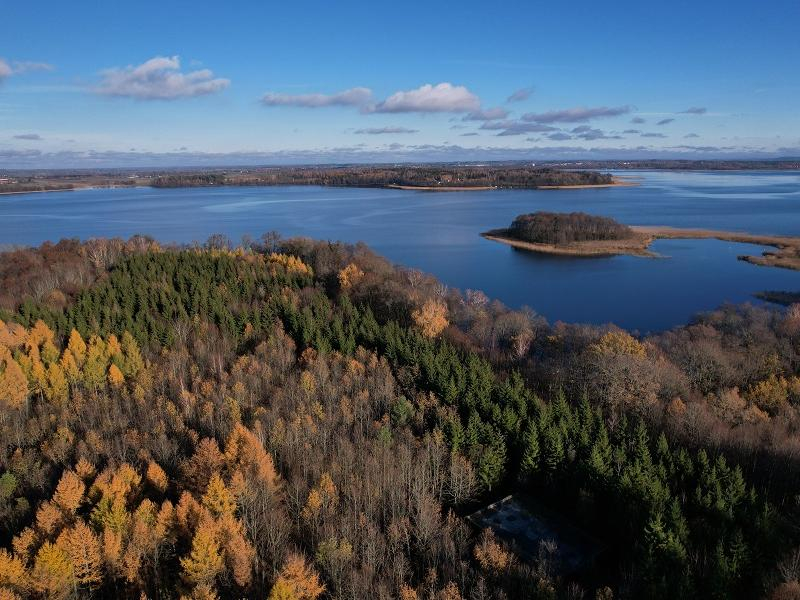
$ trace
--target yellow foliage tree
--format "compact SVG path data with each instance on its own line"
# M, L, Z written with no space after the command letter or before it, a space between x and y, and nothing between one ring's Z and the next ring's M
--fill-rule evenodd
M69 337L67 348L72 355L79 367L83 365L86 355L87 346L80 334L77 330L73 329L72 330Z
M0 319L0 345L6 346L8 348L13 350L25 344L28 338L28 332L23 326L16 323L5 323Z
M19 534L13 538L12 545L15 555L26 563L30 560L33 549L37 542L37 533L30 527L25 527Z
M789 395L789 382L783 377L771 373L769 377L754 384L747 392L747 398L761 409L771 414L775 414L787 403Z
M93 334L90 338L85 360L83 367L83 378L85 385L91 388L96 389L102 388L106 381L107 367L108 363L105 348L105 344L101 338Z
M109 367L108 372L108 381L112 388L118 388L124 384L125 379L121 371L116 365L112 363Z
M20 592L24 592L28 586L28 577L26 572L25 565L19 557L12 556L7 550L0 548L0 587L4 587L12 588Z
M73 353L69 350L65 350L61 357L60 364L62 371L70 384L74 385L81 380L81 373Z
M146 471L146 480L156 489L163 494L169 484L168 477L164 470L154 461L150 461Z
M45 535L52 535L62 525L64 518L62 511L52 502L44 502L39 507L36 513L35 521L37 530Z
M474 548L474 555L481 568L490 575L499 576L506 570L510 562L510 556L496 540L493 532L489 529L485 529L478 544Z
M621 330L607 332L596 342L590 346L590 351L601 356L607 356L628 355L643 358L646 356L646 349L644 345L626 332Z
M438 336L449 324L447 318L448 313L446 304L442 301L437 299L430 299L424 302L422 307L412 311L412 318L415 324L426 337L433 338Z
M106 341L106 352L110 360L112 360L116 357L121 358L122 352L122 348L120 343L116 335L110 334Z
M358 266L353 263L350 263L339 272L338 275L339 284L342 289L348 289L360 282L364 278L364 273Z
M124 376L128 378L136 376L144 367L144 362L138 345L135 339L129 332L125 331L122 336L121 344L122 354L122 359L120 367Z
M31 576L33 587L41 593L51 598L64 598L73 591L73 579L74 573L73 566L65 550L58 545L46 541L37 552Z
M54 332L39 318L31 329L28 338L28 342L33 345L40 347L47 342L53 343L54 338Z
M78 521L75 526L63 532L57 540L57 544L63 548L72 563L73 575L77 584L91 589L99 585L102 581L102 559L99 537L82 521Z
M225 562L236 584L241 587L247 586L252 578L252 569L256 554L254 549L245 537L242 524L231 514L221 516L217 523L218 532L225 555Z
M212 584L223 568L224 563L216 537L216 532L213 524L207 520L199 523L192 540L192 547L189 555L180 559L180 563L183 569L183 577L191 585Z
M325 591L325 586L321 584L319 577L312 567L308 566L302 556L297 554L291 554L288 558L275 583L269 595L269 600L315 600Z
M22 407L26 403L28 396L28 384L26 376L18 363L13 359L9 350L4 346L0 345L0 406L15 409Z
M226 486L219 473L214 473L211 477L205 493L202 499L202 505L215 517L220 517L226 515L233 515L236 509L236 505L234 496Z
M46 378L45 397L54 404L60 405L66 402L69 392L69 385L68 380L61 366L58 362L51 362L47 368L46 373Z
M75 472L71 471L65 471L58 483L52 499L53 503L66 512L73 513L78 509L82 501L85 490L85 484Z

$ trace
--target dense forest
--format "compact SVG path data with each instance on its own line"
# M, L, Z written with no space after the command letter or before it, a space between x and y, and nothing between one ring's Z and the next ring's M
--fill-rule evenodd
M426 166L385 167L381 166L316 167L282 168L214 173L194 172L163 174L152 179L153 187L183 187L217 185L307 185L385 187L389 186L456 187L534 188L542 186L610 184L614 181L610 175L595 172L574 170L566 171L549 168L526 166Z
M511 311L477 291L456 291L419 272L394 266L365 248L269 234L236 247L220 235L197 247L162 247L151 239L66 241L4 253L0 266L0 598L383 598L451 600L537 598L797 598L800 593L800 533L794 525L800 505L800 307L725 306L675 330L643 338L613 327L549 324L530 310ZM543 540L537 556L524 557L490 529L476 532L464 517L475 509L512 492L530 495L600 541L604 549L593 568L568 574L557 567L552 540Z
M540 212L517 216L508 229L502 230L507 236L531 243L552 244L568 244L573 242L611 240L618 240L632 237L634 234L631 228L608 217L597 216L579 212L565 213Z

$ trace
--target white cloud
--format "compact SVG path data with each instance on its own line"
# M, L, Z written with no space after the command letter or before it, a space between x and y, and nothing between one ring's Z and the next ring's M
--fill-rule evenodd
M524 135L530 133L541 133L545 132L556 131L556 128L551 126L537 123L523 122L516 120L509 120L505 121L494 121L484 122L479 129L500 131L496 135L503 137L508 136Z
M12 74L12 70L8 63L2 59L0 59L0 80L4 79Z
M373 135L386 134L404 134L417 133L419 130L402 127L391 127L357 129L353 132L356 134L369 134Z
M414 112L425 113L454 112L467 112L480 110L480 101L478 97L463 86L458 86L445 82L436 85L426 84L416 89L397 92L370 109L375 112L396 113Z
M36 71L50 71L54 69L52 65L42 62L20 61L15 61L10 64L5 60L0 57L0 81L12 75L22 74L27 72Z
M13 64L13 71L15 74L19 74L36 71L50 71L54 70L54 66L50 64L42 62L26 61L15 61Z
M43 139L39 134L31 133L28 134L24 134L14 135L13 138L14 139L32 141L40 141Z
M534 91L534 87L529 87L525 88L519 89L514 92L507 98L507 102L518 102L526 100L532 95Z
M319 94L321 93L295 95L274 93L268 93L263 96L262 103L267 106L288 106L308 108L315 108L335 106L363 106L370 102L373 94L369 88L361 87L355 87L333 94Z
M463 117L462 121L484 121L504 119L509 115L509 111L499 107L492 108L475 111L469 113Z
M180 59L177 55L170 57L155 57L138 66L128 66L124 68L115 68L104 71L102 81L95 91L104 95L133 98L144 100L171 100L179 98L200 96L220 92L229 86L230 80L221 78L214 78L212 71L205 69L184 73L180 73Z
M527 113L522 116L522 120L531 122L544 123L567 122L565 123L583 122L593 119L604 117L613 117L629 113L631 109L628 105L618 107L598 107L592 108L580 107L536 114L537 113Z

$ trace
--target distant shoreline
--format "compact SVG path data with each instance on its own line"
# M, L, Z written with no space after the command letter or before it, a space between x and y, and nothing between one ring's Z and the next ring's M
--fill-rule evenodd
M509 237L506 229L498 229L485 232L480 235L486 239L506 244L519 249L545 254L580 257L590 257L624 255L657 258L662 257L648 248L656 239L710 239L775 247L776 251L766 251L761 256L741 255L737 259L759 266L770 266L800 271L800 237L778 236L686 228L676 228L665 226L630 226L635 233L633 237L617 240L608 240L577 242L562 245L531 243Z
M601 188L639 186L639 182L623 181L616 178L614 182L605 184L585 184L554 186L545 185L536 187L511 186L422 186L391 184L374 186L366 185L332 185L310 184L325 187L360 188L368 187L375 189L396 189L410 191L452 192L506 190L510 189L549 190L590 189ZM167 188L149 185L82 185L78 184L73 187L43 190L21 190L6 192L0 192L0 196L5 195L57 192L65 192L92 189L126 189L147 187L153 189L190 189L212 187L238 187L234 184L201 186L192 185L169 187ZM260 185L246 184L239 186L251 188L262 187L293 187L301 184L282 183L274 184L265 183Z

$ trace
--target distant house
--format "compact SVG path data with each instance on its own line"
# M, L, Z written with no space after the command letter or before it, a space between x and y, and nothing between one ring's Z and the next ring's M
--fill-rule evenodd
M13 181L9 178L0 178L0 185L13 183L11 182Z

